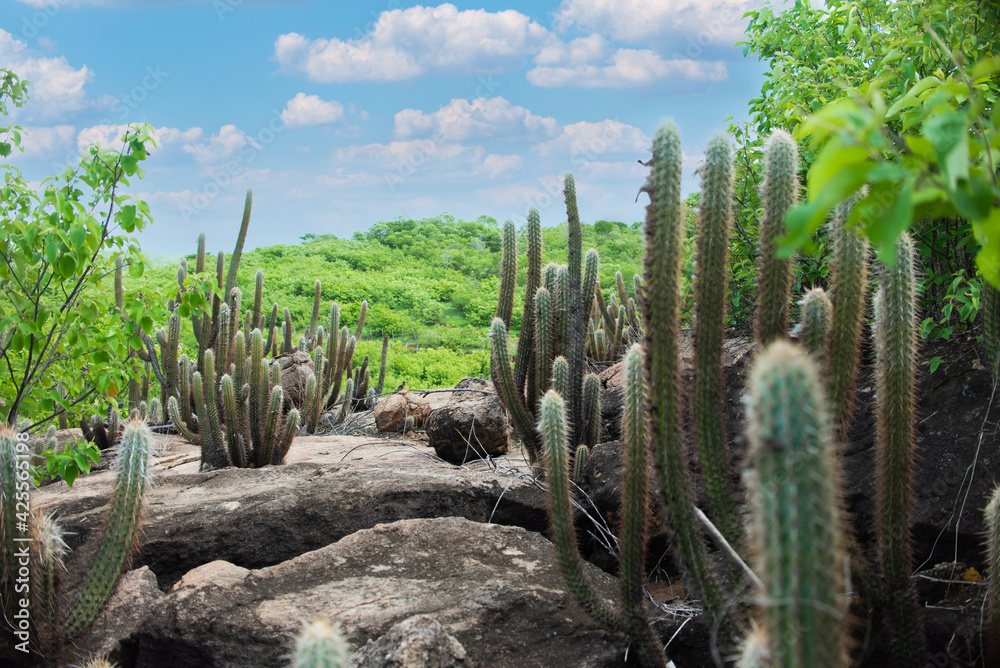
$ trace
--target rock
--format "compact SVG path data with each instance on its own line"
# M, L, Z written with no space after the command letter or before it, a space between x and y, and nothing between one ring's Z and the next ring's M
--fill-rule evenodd
M472 664L467 658L465 648L430 615L418 615L409 618L391 627L388 632L376 641L367 645L353 656L348 664L350 668L471 668Z
M59 665L82 665L90 655L109 655L112 661L122 662L125 655L130 654L132 648L127 646L129 638L136 633L151 608L163 595L157 586L156 576L146 566L128 572L121 577L107 605L84 635L73 642L64 653Z
M401 432L404 426L406 417L413 416L416 428L422 426L431 411L431 406L427 399L413 394L408 390L401 390L379 401L374 408L374 413L376 425L379 432Z
M149 668L202 665L217 668L284 665L293 635L304 621L322 616L341 627L351 644L362 649L357 666L456 666L587 667L621 666L628 643L624 636L603 631L568 593L550 543L540 535L518 528L473 522L457 517L399 521L356 532L335 543L274 566L253 571L243 579L219 584L200 580L197 586L178 589L159 600L136 637L137 665ZM619 596L615 579L587 564L586 575L601 597L616 602ZM390 648L393 658L370 664L368 641L374 646Z
M293 407L301 408L305 398L305 390L308 377L313 371L313 361L308 353L296 350L290 354L286 353L274 359L270 364L277 364L281 370L281 384L285 394L286 408L289 401Z
M431 412L425 425L430 445L441 458L455 464L463 464L468 461L506 454L508 450L510 427L506 411L497 396L485 396L481 398L457 402Z
M167 449L162 459L175 468L154 467L155 484L149 488L141 543L132 563L149 566L165 589L194 568L220 559L248 569L269 566L330 544L359 530L409 517L456 516L502 524L515 524L543 532L548 524L544 492L529 481L501 477L485 464L458 469L433 457L433 449L416 444L405 448L364 437L297 437L284 465L253 469L230 468L198 472L199 449L176 438L156 437L159 447ZM61 482L38 490L32 500L37 511L57 512L71 549L67 562L69 576L88 572L105 518L113 475L107 471L79 478L71 489Z

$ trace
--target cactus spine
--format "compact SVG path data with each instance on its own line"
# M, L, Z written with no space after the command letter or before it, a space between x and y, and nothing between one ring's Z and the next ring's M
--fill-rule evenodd
M868 285L868 264L869 244L866 238L846 226L853 201L849 201L836 208L829 228L832 247L830 286L833 308L827 356L827 385L837 431L841 442L846 441L853 414L857 371L860 359L865 295Z
M799 302L800 312L800 321L792 332L806 349L820 362L825 362L825 355L833 317L833 305L823 288L811 288Z
M755 549L758 556L757 572L764 584L761 618L770 643L771 666L786 668L832 668L846 665L842 629L845 606L842 580L845 558L840 501L839 476L831 422L816 364L801 348L779 340L764 350L756 361L749 382L748 460L752 465L746 476L752 494Z
M925 649L921 619L918 613L916 592L911 579L912 559L910 528L915 441L915 376L917 361L916 279L913 242L905 233L897 243L895 264L884 267L875 301L874 337L876 354L876 436L877 508L880 564L887 589L889 623L892 635L894 656L898 665L922 665Z
M793 138L784 130L775 130L764 145L764 176L761 195L764 207L764 216L760 228L760 246L758 262L758 287L755 334L756 345L761 349L774 340L784 336L788 329L788 306L792 275L792 258L778 258L779 242L785 231L784 218L787 211L797 203L799 186L797 146Z
M532 423L532 415L524 405L523 395L517 393L511 368L506 327L501 318L494 318L490 329L491 343L491 369L495 370L498 393L517 427L522 432L530 463L535 464L539 458L541 446L540 434Z
M622 486L621 578L623 615L626 631L637 643L643 666L665 666L666 660L662 647L650 628L644 610L645 561L649 496L648 481L649 476L646 396L647 386L644 375L644 356L640 344L634 344L625 359L624 399L622 425L624 444L624 468Z
M998 665L1000 661L1000 487L996 487L985 509L987 571L986 575L987 591L986 599L987 619L985 630L987 652L985 665Z
M729 241L732 225L733 160L730 142L724 134L718 134L709 141L702 170L702 194L697 241L698 272L695 287L696 309L695 325L694 424L695 441L715 524L734 547L740 544L741 534L729 467L723 412L722 361L725 323ZM621 299L626 299L624 285L619 273L617 282Z
M600 442L601 419L600 384L599 377L595 374L591 373L584 378L583 389L583 414L586 421L584 427L584 446L593 447Z
M117 450L115 481L111 497L107 522L94 564L69 609L65 626L66 637L74 638L87 628L106 603L119 577L127 566L131 552L138 538L138 530L143 510L146 484L150 474L152 451L152 435L144 421L135 419L128 422Z
M645 225L646 246L644 298L642 304L648 347L645 363L650 384L651 447L656 465L660 491L678 555L690 581L701 594L706 611L718 620L722 617L724 599L708 559L695 516L688 470L688 459L683 432L683 410L680 380L680 271L683 258L683 219L681 199L681 150L678 130L671 121L658 128L654 140L650 175L643 188L650 196Z
M522 314L521 331L515 357L515 381L519 394L526 394L526 404L532 411L536 410L539 395L536 380L536 372L535 355L537 354L538 340L534 338L535 330L535 307L534 298L541 284L542 234L538 209L532 208L529 212L526 228L527 250L527 263L525 297Z

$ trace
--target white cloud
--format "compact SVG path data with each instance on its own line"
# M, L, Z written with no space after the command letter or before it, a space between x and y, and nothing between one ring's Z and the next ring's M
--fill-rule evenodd
M287 104L281 115L281 119L287 127L296 127L311 126L332 123L344 117L344 106L336 101L326 101L315 95L310 95L300 92L291 100Z
M230 157L247 144L259 148L252 138L232 124L222 126L217 134L212 135L207 142L196 143L185 143L182 148L186 152L190 154L200 163L209 163L222 161Z
M395 137L405 138L435 135L446 140L459 141L471 138L524 138L536 139L553 137L559 132L560 126L554 118L535 115L523 107L512 104L503 97L494 98L452 99L450 103L435 112L427 113L414 109L405 109L395 114Z
M82 129L77 137L77 145L82 148L96 141L106 148L115 148L119 146L121 138L129 126L125 124L116 124L112 125L97 125ZM204 134L201 128L195 127L184 130L177 128L161 127L154 129L154 138L158 147L181 143L191 143L200 140Z
M419 6L382 12L369 36L357 39L309 39L297 33L280 34L275 43L275 55L283 70L304 73L312 81L329 83L363 80L399 81L425 74L455 75L497 73L522 67L530 54L535 53L555 38L547 30L517 11L460 10L448 3L433 7Z
M73 149L73 139L77 130L71 125L57 125L52 127L36 126L24 126L23 129L21 145L25 148L23 153L13 149L10 155L10 160L27 159L45 159L61 157Z
M333 159L338 162L364 161L382 169L395 169L407 164L414 171L420 170L425 165L433 161L442 161L450 162L459 159L466 161L474 161L481 158L484 151L481 147L468 147L452 142L436 142L429 139L420 139L407 141L396 141L385 144L377 143L362 145L353 145L334 150Z
M593 62L606 56L608 48L607 41L599 34L595 33L589 36L575 39L568 43L554 42L542 49L535 57L535 64L548 66L555 65L575 65Z
M519 155L506 155L490 154L485 157L481 166L477 169L477 173L486 174L490 179L494 179L520 169L524 163L524 158Z
M84 87L92 78L92 72L85 66L75 70L64 57L33 57L25 43L16 39L7 31L0 29L0 62L6 68L13 70L22 78L30 81L29 94L30 99L24 110L31 118L42 119L63 118L87 106Z
M679 79L702 81L722 81L728 77L725 63L683 59L665 60L651 50L620 49L611 56L610 64L601 66L589 64L562 67L538 66L528 72L526 76L531 84L541 87L623 88L641 86L664 80Z
M744 12L761 3L756 0L563 0L555 13L556 25L563 29L573 26L582 29L599 31L616 40L644 44L661 44L664 39L677 38L682 51L693 44L698 50L712 44L731 44L743 34L745 21L742 17ZM687 54L688 58L697 58L701 51Z
M611 119L594 123L581 122L564 126L562 133L554 139L536 144L531 149L542 157L560 154L567 154L584 159L592 159L603 154L626 152L648 152L652 141L639 128Z

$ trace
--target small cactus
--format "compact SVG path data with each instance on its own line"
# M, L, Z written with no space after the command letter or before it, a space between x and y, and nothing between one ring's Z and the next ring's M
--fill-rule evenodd
M120 576L126 569L136 542L144 505L146 485L151 473L151 461L153 452L152 435L147 425L142 420L131 420L126 425L116 452L115 469L115 480L111 496L108 515L95 561L69 609L65 624L66 638L75 638L87 628L106 603Z
M302 629L295 637L291 668L346 668L351 652L349 644L337 626L332 625L325 619L320 618L304 625Z
M987 588L986 603L987 619L985 627L987 654L987 665L1000 665L1000 487L996 487L985 509L986 543L986 553L987 559L986 578Z
M828 336L832 325L833 315L833 305L823 288L811 288L802 298L799 303L801 317L799 322L791 332L819 362L824 362L826 356Z

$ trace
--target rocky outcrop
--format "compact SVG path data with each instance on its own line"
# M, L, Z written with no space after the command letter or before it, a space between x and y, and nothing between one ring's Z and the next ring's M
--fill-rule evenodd
M198 449L176 438L157 437L166 450L162 459L174 468L155 467L155 483L148 491L142 543L134 559L134 566L149 565L162 587L169 587L195 567L221 559L249 569L269 566L327 545L357 531L402 518L456 516L476 521L515 524L541 532L547 525L544 492L527 481L501 478L484 464L457 469L434 458L432 449L413 443L388 442L358 437L314 437L297 437L285 465L251 469L230 468L198 472ZM71 549L67 564L70 577L88 572L111 490L112 473L108 471L79 478L72 489L61 483L44 487L33 496L36 511L57 511Z
M392 432L402 432L407 416L413 416L416 428L422 426L427 418L431 411L431 403L425 398L414 394L407 390L403 390L378 401L374 409L374 415L377 429L379 433Z
M233 576L216 580L202 575L180 581L174 591L156 602L137 636L137 664L149 668L197 665L217 668L282 665L290 649L290 638L304 622L321 615L340 626L354 647L363 649L356 666L440 666L597 667L622 665L628 640L600 629L567 591L550 543L540 535L520 529L446 517L398 521L354 533L333 544L269 568L244 572L212 566L216 570ZM600 596L617 600L617 581L592 566L585 567ZM379 653L383 662L374 663L370 657Z
M313 371L313 361L308 353L297 350L289 354L283 354L273 360L271 364L277 364L281 370L281 384L285 395L286 405L290 402L292 406L301 408L304 401L306 384L309 376Z
M498 397L479 395L483 398L456 402L431 412L425 426L430 445L442 459L455 464L460 464L477 459L500 456L508 452L510 427L506 412Z

